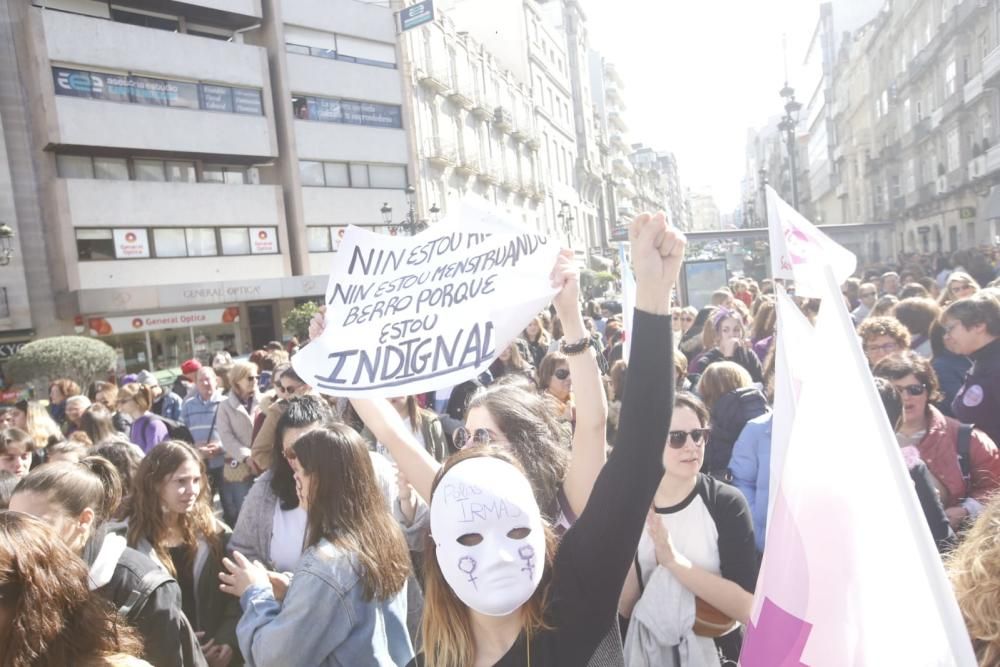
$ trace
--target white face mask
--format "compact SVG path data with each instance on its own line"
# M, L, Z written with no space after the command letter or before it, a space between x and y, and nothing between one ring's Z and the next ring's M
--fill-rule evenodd
M546 544L544 528L538 506L529 482L513 465L492 457L478 457L459 462L444 475L433 494L430 511L430 528L436 547L437 561L445 579L460 600L473 610L489 616L502 616L512 613L529 600L540 582L544 568Z

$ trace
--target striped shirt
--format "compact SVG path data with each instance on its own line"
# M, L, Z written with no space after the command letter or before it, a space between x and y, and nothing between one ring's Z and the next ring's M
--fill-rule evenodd
M216 422L216 415L219 404L225 399L221 392L217 391L207 400L202 399L201 394L197 391L193 391L182 403L180 419L190 430L196 445L203 445L218 439L218 428ZM220 454L206 462L208 468L217 468L224 465L224 455Z

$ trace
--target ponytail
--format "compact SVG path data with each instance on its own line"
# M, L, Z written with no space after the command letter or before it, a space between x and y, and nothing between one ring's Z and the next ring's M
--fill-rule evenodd
M124 496L124 490L120 474L115 466L102 456L89 456L80 461L79 465L85 468L100 481L104 491L100 505L99 512L97 507L93 507L100 521L104 521L111 517L121 503Z
M123 490L120 476L116 468L104 458L91 455L79 463L61 462L50 463L33 470L18 483L13 493L31 492L46 496L50 502L56 504L69 515L76 517L89 507L95 512L95 526L108 519L115 511L122 500Z

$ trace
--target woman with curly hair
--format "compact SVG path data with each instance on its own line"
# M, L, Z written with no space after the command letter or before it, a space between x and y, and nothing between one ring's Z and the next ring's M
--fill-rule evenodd
M946 559L946 566L958 604L964 618L980 667L991 667L1000 663L1000 497L988 503L973 525L966 533L961 543Z
M204 651L213 665L239 664L236 634L236 627L240 614L239 602L219 590L218 576L231 530L214 518L206 470L196 450L185 442L167 440L152 448L141 463L134 477L126 537L129 546L149 557L178 581L181 589L182 609L196 631L204 632Z
M880 316L869 316L858 328L858 334L862 341L863 349L871 367L882 359L892 354L910 349L911 338L910 333L900 321L892 317Z
M61 667L71 665L85 667L149 667L148 663L132 656L141 655L141 642L98 593L89 590L87 565L43 521L22 513L3 511L0 515L0 625L3 629L2 658L5 667Z

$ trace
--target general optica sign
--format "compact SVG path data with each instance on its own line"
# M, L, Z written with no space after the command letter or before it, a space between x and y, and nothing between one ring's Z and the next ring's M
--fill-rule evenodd
M231 324L239 320L239 307L228 307L230 308L168 313L161 313L103 318L89 318L88 324L91 334L100 336L184 327L223 324Z

